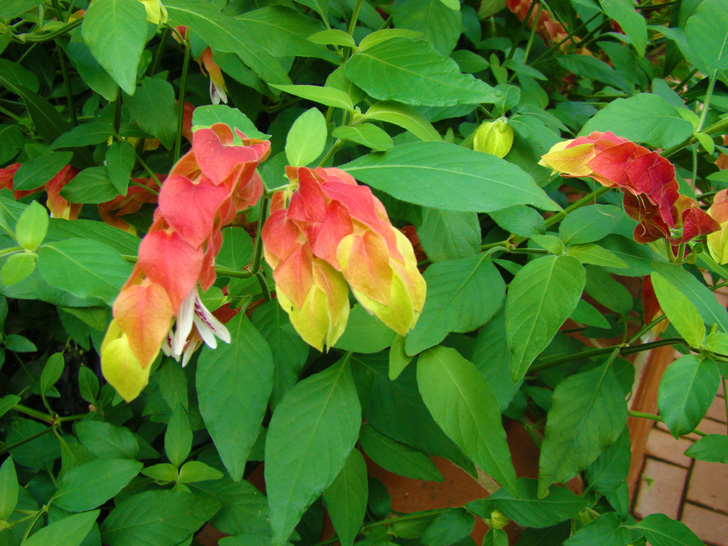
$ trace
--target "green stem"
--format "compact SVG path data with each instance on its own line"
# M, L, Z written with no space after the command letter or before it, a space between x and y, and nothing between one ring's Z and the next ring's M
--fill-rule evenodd
M351 19L348 26L348 34L353 36L353 33L355 29L358 18L363 2L363 0L357 0L353 10Z
M24 41L29 42L43 42L53 40L70 32L82 23L83 18L80 18L53 32L45 34L31 34L24 37ZM22 40L16 38L17 42Z
M325 166L328 161L332 158L335 153L343 144L345 140L337 139L322 160L320 161L319 166Z
M548 49L534 60L530 66L534 66L547 58L560 52L560 46L569 41L578 33L587 28L588 24L595 20L598 17L602 15L600 11L585 22L581 24L567 35L566 37Z
M261 269L255 276L260 286L265 301L271 301L271 293L269 288L264 274Z
M702 132L708 135L711 135L724 132L728 127L728 117L726 117L706 127ZM688 146L696 142L697 140L693 135L681 143L667 149L662 152L661 155L667 158Z
M23 247L17 246L15 247L11 247L1 250L0 251L0 257L11 254L18 253L24 251ZM5 229L13 238L15 237L14 233L6 229ZM6 226L2 226L3 228Z
M190 62L191 48L189 41L184 41L184 58L181 77L179 94L177 123L175 139L173 162L175 163L179 160L181 151L182 128L184 117L184 107L186 91L188 72Z
M532 2L528 9L528 10L524 19L521 23L516 32L513 42L513 44L506 58L507 61L512 58L514 54L518 44L520 40L521 35L527 24L529 20L531 14L536 5L536 2Z
M628 410L628 416L630 417L641 418L664 423L664 420L660 416L643 412ZM701 436L707 436L707 433L701 431L695 428L692 432L693 432Z
M553 215L545 220L545 224L547 228L562 220L564 218L571 212L594 201L599 197L609 192L612 188L603 186L598 188L589 194L568 206L564 211Z
M664 314L660 316L648 324L646 325L630 338L626 345L630 345L641 338L644 334L650 330L656 325L667 318Z
M11 408L19 412L43 421L47 423L52 423L55 421L53 416L25 406L20 404L17 404Z
M68 67L66 62L65 53L58 40L56 43L56 52L58 56L61 70L64 82L64 89L66 96L71 119L73 126L77 126L78 122L77 121L72 90L71 88ZM67 15L63 15L60 5L59 0L52 0L52 3L58 15L58 17L62 19L64 23L67 22Z
M48 507L44 507L38 511L29 525L25 532L21 541L21 544L25 543L29 536L32 530L35 526L40 518L46 513Z
M543 6L542 2L538 2L538 8L536 13L535 22L531 30L524 54L523 65L527 64L527 62L533 43L536 34L536 30L538 25L537 23L539 19Z
M704 99L703 108L701 115L699 125L695 132L700 132L703 127L708 113L710 108L710 102L711 102L717 77L717 71L715 70L710 74L709 79L708 88Z
M166 43L171 31L169 26L165 26L160 36L160 41L157 48L153 61L148 72L151 77L157 72Z
M22 121L22 118L16 114L9 110L5 108L0 106L0 113L1 113L9 117L15 121L19 123Z
M24 445L40 437L53 431L53 427L48 427L48 428L18 442L12 445L6 446L0 449L0 455L1 455L23 445Z
M270 197L264 195L260 201L260 209L259 216L254 243L253 255L251 261L251 265L248 271L249 275L257 275L261 268L263 252L262 229L267 219L269 213L268 208Z

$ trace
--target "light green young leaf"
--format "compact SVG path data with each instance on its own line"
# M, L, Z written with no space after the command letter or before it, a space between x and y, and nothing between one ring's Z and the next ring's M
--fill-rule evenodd
M231 335L231 343L220 346L214 350L205 347L198 360L196 382L201 414L223 462L231 477L238 481L242 476L249 452L255 441L266 410L273 384L273 359L267 342L243 313L239 313L226 325Z
M508 344L512 354L511 361L511 376L514 381L520 381L526 373L531 363L550 342L560 327L576 308L586 281L585 269L575 258L567 256L546 256L530 262L518 272L510 285L506 299L506 327Z
M99 381L97 376L91 369L86 366L81 366L78 371L79 391L83 399L92 404L96 404L99 391Z
M88 534L99 515L99 509L81 514L75 514L62 519L51 524L39 530L23 542L23 546L47 546L52 543L55 546L80 546Z
M141 474L161 482L172 482L177 480L179 472L176 466L170 463L161 463L144 468L141 472Z
M224 474L220 471L210 466L199 461L188 461L179 469L179 482L187 484L204 481L219 480L223 478Z
M83 18L82 29L83 38L95 58L121 88L129 95L133 95L135 91L137 70L146 41L147 33L146 12L143 5L136 0L96 0L90 6Z
M275 409L268 430L265 452L265 478L267 486L274 546L283 546L308 506L333 482L343 467L357 439L361 422L361 408L347 359L343 359L327 369L300 382L288 392Z
M171 463L178 467L182 464L189 454L192 444L192 432L187 414L184 408L181 404L177 404L173 411L168 424L164 439L165 452Z
M671 364L664 373L660 382L658 397L658 407L666 425L675 438L689 433L696 428L703 418L715 397L720 384L720 374L716 363L709 359L701 360L695 355L686 355Z
M35 271L37 260L37 254L33 253L17 253L9 256L0 270L0 282L5 286L11 286L20 282L29 276Z
M98 459L87 462L75 467L64 475L53 498L53 503L69 512L83 512L100 506L120 492L135 477L143 467L143 463L127 459L111 458L113 459Z
M341 546L352 546L357 535L362 525L366 511L368 496L367 468L363 457L357 449L352 449L346 462L336 478L324 492L323 497L330 517L339 539Z
M327 135L326 121L322 113L316 108L311 108L299 116L290 129L286 139L285 152L290 166L305 166L312 162L322 154L326 143Z
M18 501L19 485L12 456L8 456L0 467L0 521L7 521L10 516L14 511Z
M382 101L374 104L369 108L364 116L365 119L369 119L391 123L403 128L411 133L421 140L427 142L437 142L442 141L442 137L427 119L415 109L409 106L392 101Z
M355 126L342 126L338 127L332 131L332 137L351 141L368 147L376 151L386 151L394 145L390 136L383 130L375 125L366 123Z
M343 30L335 29L328 29L313 34L308 37L308 40L321 45L338 45L338 46L355 48L356 44L352 36Z
M552 406L548 413L545 434L539 464L539 495L545 494L551 484L557 482L566 482L593 462L617 439L626 425L627 409L623 391L610 364L606 363L596 368L571 376L559 383L553 393Z
M347 111L354 111L353 105L350 97L342 91L331 87L327 87L311 85L279 85L271 84L272 87L286 93L329 106L343 109Z
M473 364L462 357L456 350L440 346L430 349L419 356L417 366L417 383L424 402L436 422L476 465L492 476L508 491L517 497L516 477L500 416L498 403L488 383Z
M438 52L444 55L449 55L456 46L463 27L459 1L455 0L404 0L394 3L392 11L394 26L398 28L408 29L421 32L423 38L431 43Z
M359 50L363 51L376 45L382 42L396 38L406 38L412 40L422 39L422 32L405 29L390 28L376 31L369 34L360 41Z
M377 431L369 425L363 425L359 440L364 451L373 461L386 470L404 476L414 479L442 482L444 478L430 458L422 452L413 449L406 445L391 439Z
M696 307L689 299L664 277L658 273L654 272L651 277L653 287L661 308L674 327L691 347L700 347L703 343L705 336L705 325Z

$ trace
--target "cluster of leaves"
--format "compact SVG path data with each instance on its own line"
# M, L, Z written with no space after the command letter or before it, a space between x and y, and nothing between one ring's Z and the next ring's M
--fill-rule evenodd
M320 545L324 506L342 545L468 545L476 517L491 525L483 544L507 544L506 522L526 528L517 544L702 544L686 526L658 513L638 522L629 514L627 405L636 374L628 356L668 344L685 354L667 369L659 388L659 415L632 415L664 422L676 438L694 431L703 436L686 453L697 459L728 464L728 436L696 431L728 373L728 313L712 293L728 283L721 252L709 252L704 236L683 240L677 223L668 234L680 247L634 241L635 220L624 212L621 193L587 179L556 177L538 160L561 140L607 131L659 152L675 164L679 192L706 210L728 183L722 136L728 125L728 17L721 0L646 2L636 8L630 0L481 1L465 0L270 0L6 0L0 6L0 324L2 335L0 382L0 454L7 455L0 469L0 546L59 544L63 546L188 546L205 521L227 534L221 546ZM191 131L221 122L270 143L271 155L259 169L265 198L223 230L214 285L200 296L208 308L242 309L227 324L231 342L200 351L186 367L159 355L143 393L128 405L101 376L98 356L113 304L134 266L141 237L152 225L158 188L184 150ZM428 293L415 328L401 337L354 303L343 336L324 354L304 343L275 299L272 271L262 262L261 231L270 195L287 188L285 165L338 167L374 190L393 222L415 242ZM491 494L463 506L411 514L394 512L385 486L367 473L365 456L387 470L418 480L443 480L429 456L444 457L482 480ZM503 417L522 423L540 446L538 480L519 478L506 441ZM480 142L479 125L506 117L513 147ZM246 480L264 462L265 494ZM559 486L579 475L584 487L579 495ZM652 279L641 295L625 288ZM663 339L643 341L659 325Z

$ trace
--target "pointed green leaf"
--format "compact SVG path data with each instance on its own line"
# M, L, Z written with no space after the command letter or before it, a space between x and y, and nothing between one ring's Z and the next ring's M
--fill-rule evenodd
M187 484L192 483L205 481L218 480L222 479L224 475L221 471L214 468L199 461L188 461L179 469L179 482Z
M117 189L109 177L106 166L88 167L79 173L67 184L61 189L61 196L73 203L83 203L94 204L103 203L112 200L119 194Z
M296 166L305 166L312 162L322 154L325 146L328 133L324 116L317 108L311 108L299 116L290 129L286 139L285 150L289 165Z
M695 355L686 355L671 364L664 373L660 382L658 398L658 407L666 425L675 438L689 433L700 423L715 397L720 384L720 374L716 363L709 359L701 360Z
M336 128L332 133L332 137L351 141L368 147L376 151L386 151L394 145L390 136L383 130L375 125L367 123L363 123L355 127L349 126L341 126Z
M367 469L363 456L357 449L353 449L338 476L324 492L323 497L330 517L340 542L342 546L351 546L362 525L367 506L368 494Z
M560 327L576 308L586 281L585 269L575 258L567 256L546 256L530 262L518 272L509 287L506 302L506 327L508 344L512 354L511 361L511 376L514 381L519 381L524 377L531 363L548 345Z
M630 467L631 461L631 445L628 430L625 429L614 444L601 454L586 470L586 476L588 488L604 494L613 491L626 482Z
M328 106L342 109L353 112L354 108L350 96L340 90L330 87L326 87L311 85L270 85L274 88L289 94Z
M602 8L608 17L617 21L629 38L640 56L644 56L647 42L647 23L643 16L635 10L633 0L599 0Z
M92 122L83 124L75 127L69 131L64 133L53 142L51 146L52 150L67 148L72 148L100 144L108 140L110 136L114 133L114 127L109 121L94 121Z
M436 481L441 482L445 479L430 458L422 452L415 450L406 445L391 439L378 432L369 425L363 425L359 440L364 451L373 461L386 470L414 479Z
M22 543L25 546L47 546L52 543L55 546L80 546L90 531L99 514L98 510L77 514L66 517L47 526L39 530Z
M497 269L484 253L466 259L438 262L432 265L426 270L424 275L428 288L427 298L421 315L414 329L405 338L405 349L407 354L413 355L437 344L453 331L463 333L472 331L486 323L501 307L505 292L505 285Z
M703 0L688 20L685 29L685 33L688 43L703 64L703 69L721 71L728 68L728 14L725 10L725 6L721 0Z
M37 201L33 201L23 212L17 222L15 228L15 232L18 243L24 248L28 250L34 251L40 246L46 235L49 224L49 215L47 209L41 205Z
M700 347L703 343L705 336L705 325L695 305L663 276L656 272L651 275L652 284L661 308L674 327L691 347Z
M179 467L188 456L191 449L193 437L192 432L187 414L184 408L181 404L177 404L171 415L164 438L165 453L172 464Z
M700 460L708 462L716 462L728 464L728 436L716 434L709 434L693 444L686 450L685 455Z
M427 142L439 142L443 140L438 132L426 118L415 109L410 106L393 101L382 101L374 104L369 108L364 116L367 119L381 121L394 124L405 129L421 140Z
M34 253L17 253L9 256L0 270L0 282L5 286L11 286L20 282L29 276L35 271L38 256Z
M59 171L69 163L72 157L72 152L48 152L22 164L16 173L13 180L13 190L33 190L41 187L54 177Z
M230 476L238 481L242 476L249 452L257 437L267 406L273 384L273 359L268 344L243 313L239 313L227 325L232 341L213 350L205 347L198 361L196 383L201 415Z
M177 119L177 102L172 84L164 79L145 77L132 96L124 97L124 103L132 117L139 127L157 138L166 149L171 149L175 142Z
M99 63L127 94L131 95L135 93L137 69L146 42L147 32L146 12L143 5L136 0L95 0L90 6L83 18L82 29L83 39Z
M49 357L42 371L40 381L41 393L44 397L51 388L60 378L63 372L65 364L63 353L55 353Z
M114 459L96 459L77 466L64 475L53 498L53 503L70 512L83 512L100 506L120 492L142 469L143 463L127 459L112 458Z
M635 525L629 528L637 530L645 536L652 546L704 546L703 542L683 523L678 521L673 520L664 514L651 514Z
M341 167L357 179L400 200L429 207L460 211L489 212L516 205L528 204L546 210L559 210L558 206L536 184L532 178L518 167L493 155L476 152L457 145L439 142L416 142L393 147L385 153L373 153L357 159Z
M575 533L568 540L564 542L564 546L591 546L597 544L601 546L628 546L631 542L631 537L632 533L626 528L622 527L623 519L616 513L610 512L603 514L593 521Z
M95 455L103 459L114 459L118 458L135 459L139 456L139 442L132 432L127 428L100 421L88 421L76 422L75 432L82 444Z
M356 304L351 310L345 332L334 346L341 350L367 354L378 353L391 345L396 333L364 309L361 305Z
M422 543L428 546L449 546L467 538L473 530L475 523L474 516L463 508L451 508L437 516L427 528L423 534L421 539Z
M624 216L624 212L617 207L609 205L594 205L580 208L570 213L559 225L559 234L566 245L596 242L612 233Z
M394 24L397 28L409 29L421 32L424 39L430 42L438 52L444 55L449 55L455 47L462 31L462 16L458 0L444 0L458 7L446 6L443 0L404 0L394 3L392 12Z
M451 211L440 209L428 208L423 210L423 221L416 231L428 258L434 262L470 257L479 253L482 238L480 224L476 213Z
M306 509L335 479L343 467L357 439L361 421L361 410L348 362L343 359L331 367L298 383L283 399L275 409L268 430L265 452L265 476L269 501L274 546L283 546Z
M122 195L126 195L132 171L135 161L135 154L133 146L128 141L115 141L109 148L106 153L105 160L108 177L117 192Z
M500 416L500 410L496 399L488 383L471 362L467 361L454 348L436 347L420 354L417 365L417 380L420 393L430 413L443 430L476 465L492 476L516 496L516 477Z
M14 511L18 501L19 485L12 456L8 456L0 467L0 521L7 521L10 516Z

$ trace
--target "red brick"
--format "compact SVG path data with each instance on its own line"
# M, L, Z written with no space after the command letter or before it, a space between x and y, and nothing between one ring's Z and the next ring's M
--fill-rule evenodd
M683 454L692 444L691 441L684 437L675 440L670 434L655 427L650 432L646 446L646 454L655 458L676 464L688 468L693 460Z
M660 461L647 457L640 478L639 488L634 507L634 516L640 519L654 513L664 513L673 519L677 518L681 501L682 493L687 476L688 470L682 467ZM646 478L652 479L651 487Z
M728 546L728 515L722 514L705 509L701 507L686 503L683 510L682 521L705 542L714 546Z
M726 402L725 398L720 397L716 397L711 404L706 415L709 418L726 424Z
M687 493L687 500L718 510L728 513L728 465L717 463L711 463L703 461L696 461L690 477Z

